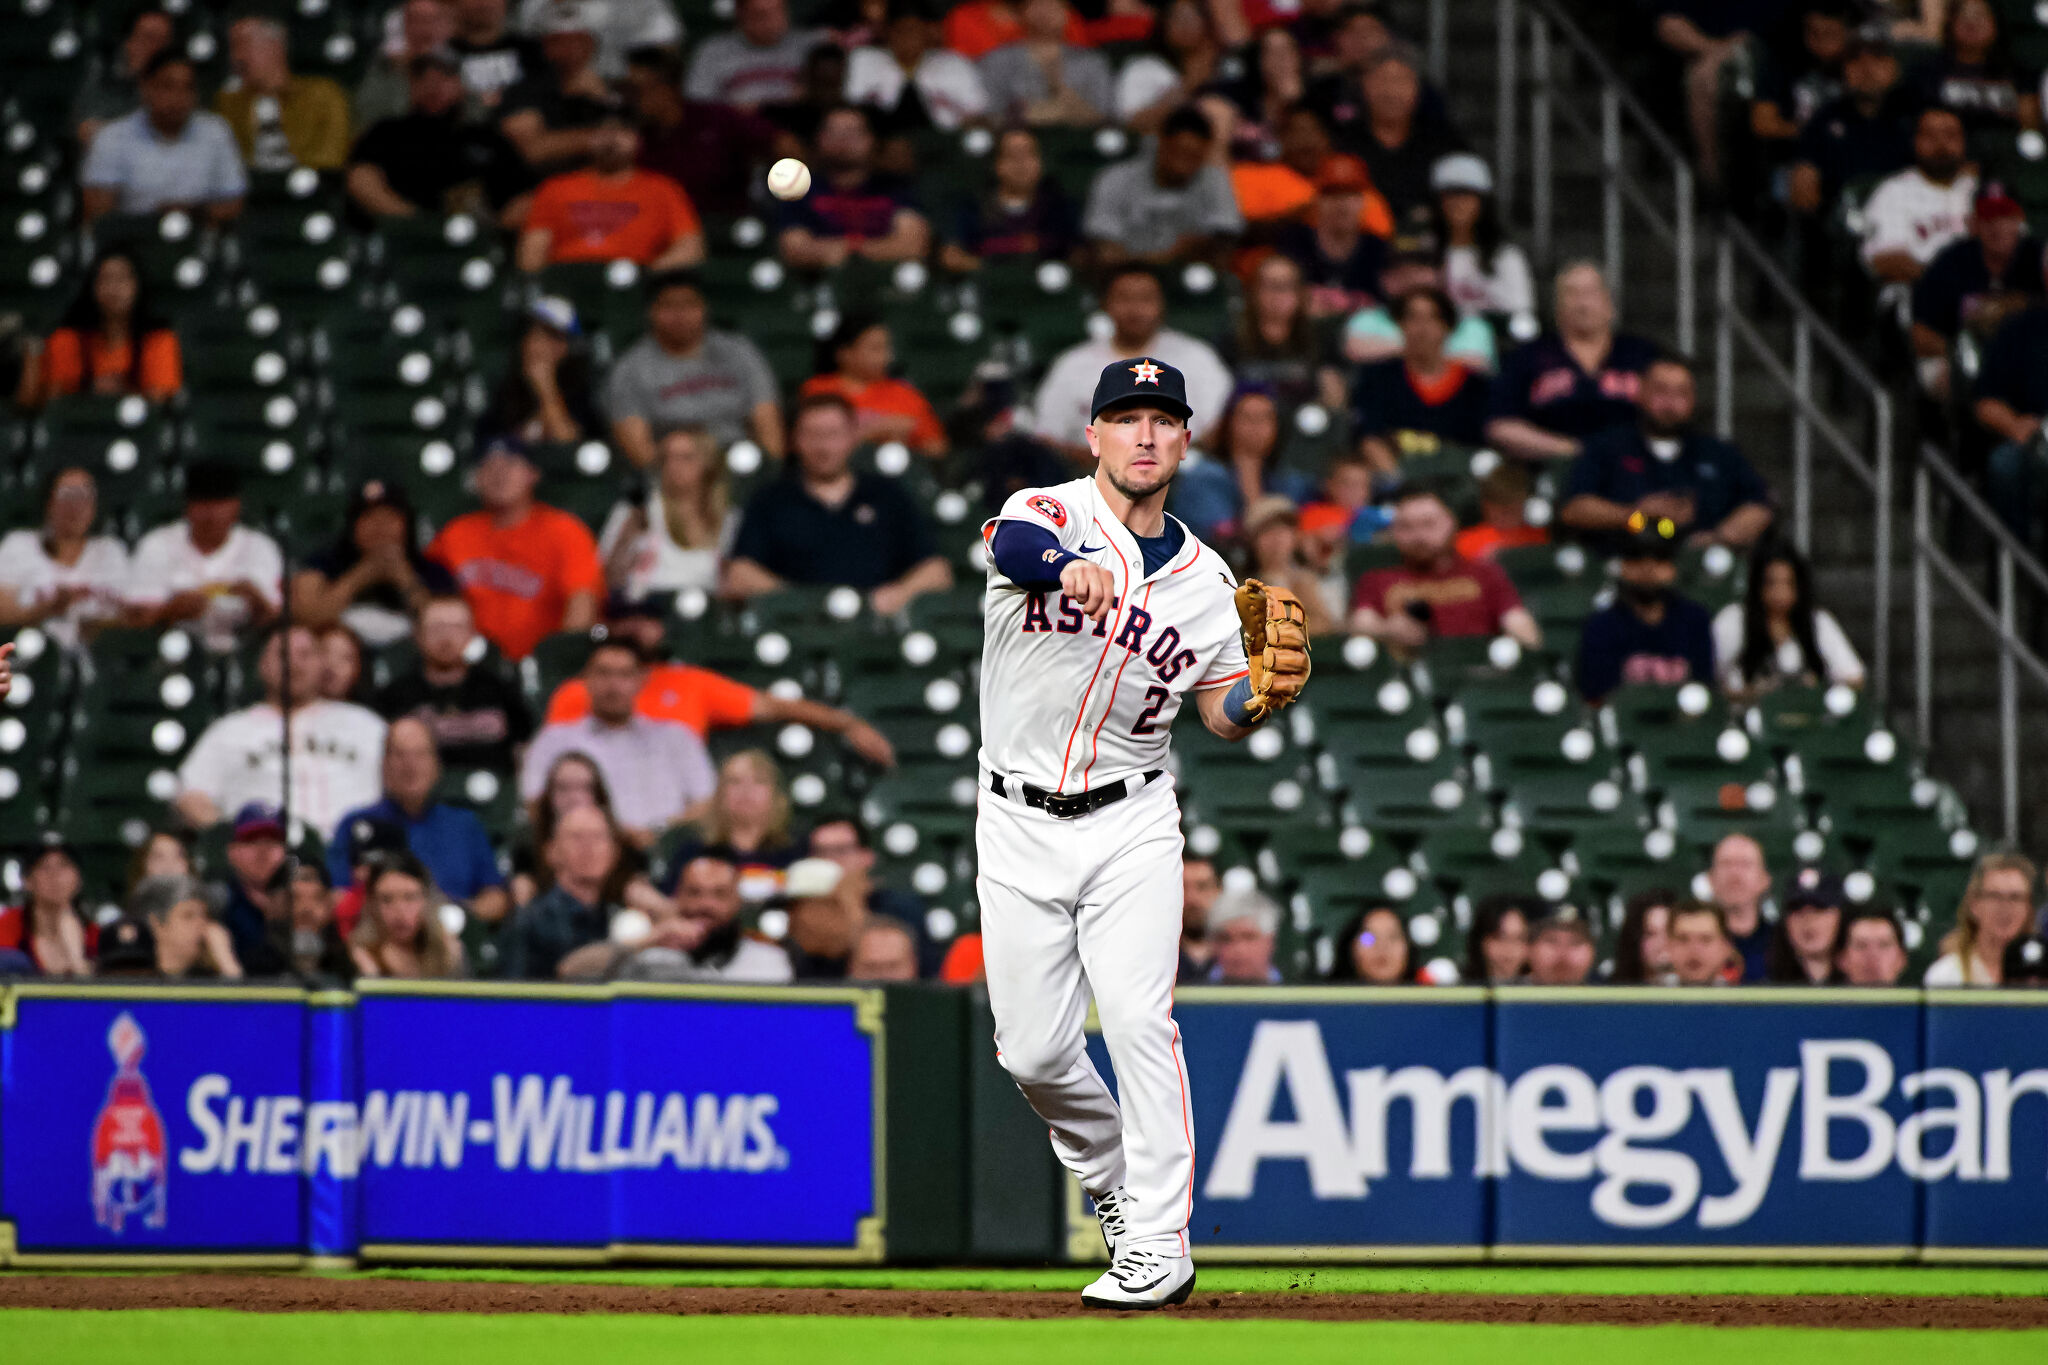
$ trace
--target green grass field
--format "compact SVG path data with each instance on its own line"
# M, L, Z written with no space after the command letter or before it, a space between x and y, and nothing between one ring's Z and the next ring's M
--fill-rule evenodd
M1280 1358L1295 1365L1329 1362L1428 1362L1432 1365L1579 1365L1608 1360L1678 1365L1740 1358L1779 1365L1854 1360L1860 1365L1960 1365L2041 1360L2048 1352L2048 1333L1908 1332L1375 1323L1219 1322L1100 1320L1014 1322L870 1319L593 1317L358 1314L246 1315L210 1310L76 1314L25 1310L0 1314L0 1349L8 1359L52 1365L235 1365L272 1361L292 1365L385 1365L477 1361L498 1365L670 1365L708 1359L723 1365L788 1362L900 1365L963 1361L986 1365L1111 1361L1116 1365L1188 1365Z
M1097 1317L1033 1321L775 1317L708 1317L335 1313L264 1314L190 1309L111 1312L0 1311L0 1362L78 1365L415 1365L476 1361L496 1365L675 1365L679 1362L922 1365L955 1361L1013 1365L1209 1365L1265 1359L1303 1365L1326 1361L1425 1362L1429 1365L1580 1365L1607 1360L1675 1365L1711 1361L1939 1365L2048 1360L2048 1332L1887 1331L1653 1326L1300 1322ZM1412 1267L1205 1267L1201 1291L1649 1294L2048 1295L2048 1269L1844 1266ZM1088 1270L630 1269L581 1271L393 1268L339 1273L358 1279L397 1278L660 1285L795 1286L1006 1291L1078 1289Z

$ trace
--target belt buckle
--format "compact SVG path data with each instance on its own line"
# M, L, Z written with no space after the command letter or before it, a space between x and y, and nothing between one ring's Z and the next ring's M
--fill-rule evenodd
M1048 814L1059 820L1071 820L1089 813L1088 793L1079 793L1066 795L1051 793L1046 796L1045 808Z

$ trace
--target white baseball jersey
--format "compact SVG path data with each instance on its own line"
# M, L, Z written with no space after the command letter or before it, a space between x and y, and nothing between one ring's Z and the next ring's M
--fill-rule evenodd
M992 565L984 604L985 640L981 678L982 764L993 771L1063 795L1082 792L1164 766L1171 724L1190 690L1228 685L1249 672L1232 596L1237 583L1222 559L1183 526L1186 542L1171 560L1147 577L1135 537L1103 503L1093 477L1015 493L983 528L985 537L1002 521L1016 521L1049 530L1064 548L1114 575L1116 603L1101 623L1091 622L1059 588L1025 590Z
M292 717L292 814L317 829L323 839L330 839L343 815L376 802L382 793L381 766L387 724L372 712L350 703L322 700L300 707ZM283 800L283 720L276 706L262 703L220 717L206 728L177 773L182 789L203 792L229 820L248 801L279 803Z

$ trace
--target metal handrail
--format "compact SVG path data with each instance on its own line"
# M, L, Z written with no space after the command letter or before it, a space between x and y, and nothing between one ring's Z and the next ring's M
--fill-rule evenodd
M1820 444L1871 493L1875 504L1872 528L1872 693L1881 713L1890 697L1895 497L1895 398L1864 360L1815 309L1743 224L1725 215L1714 223L1713 407L1716 430L1732 437L1737 346L1788 401L1792 416L1792 531L1800 550L1810 552L1813 514L1813 446ZM1611 65L1555 0L1496 0L1498 58L1497 163L1505 213L1520 158L1521 53L1527 53L1531 238L1539 262L1550 263L1554 160L1552 141L1557 123L1598 149L1604 177L1601 211L1604 255L1619 296L1626 207L1675 253L1680 348L1692 350L1696 308L1693 187L1689 160L1615 73ZM1909 549L1916 735L1924 751L1933 741L1934 582L1938 576L1993 635L1997 644L2003 822L2007 839L2019 837L2019 689L2022 679L2048 690L2048 665L2018 633L2017 591L2022 583L2048 597L2048 574L1939 451L1927 446L1913 466ZM1995 591L1988 599L1933 535L1932 493L1936 485L1992 540ZM1860 442L1813 397L1816 354L1829 360L1870 409L1868 442ZM1736 267L1738 260L1791 320L1790 359L1737 307ZM1626 170L1621 145L1622 128L1673 170L1672 217L1663 215L1653 195ZM1589 100L1572 101L1588 84L1558 85L1559 54L1581 62L1594 79L1597 116Z

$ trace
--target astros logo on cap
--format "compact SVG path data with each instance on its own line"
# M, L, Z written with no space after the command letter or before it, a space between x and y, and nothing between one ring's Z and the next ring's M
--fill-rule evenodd
M1137 382L1142 383L1158 384L1162 372L1161 367L1148 360L1142 360L1129 368L1137 377Z

